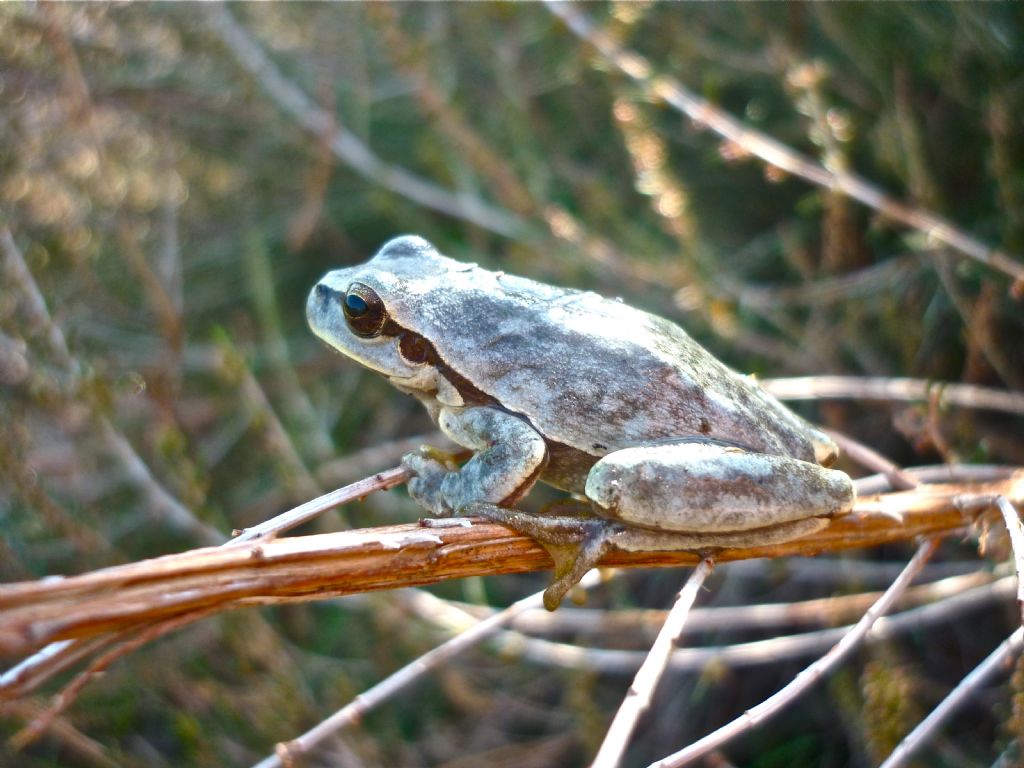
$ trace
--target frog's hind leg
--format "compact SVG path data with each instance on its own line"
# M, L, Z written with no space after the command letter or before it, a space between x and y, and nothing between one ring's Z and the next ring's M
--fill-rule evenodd
M615 549L631 552L676 551L690 551L698 553L715 552L720 550L772 546L808 536L829 526L828 518L813 517L779 524L764 528L728 533L680 533L625 527L610 537L610 542Z
M734 447L711 443L687 441L631 447L609 453L593 466L586 481L586 496L593 502L595 514L628 526L672 534L683 534L709 539L746 533L750 540L766 541L774 533L793 539L803 534L805 520L843 515L852 508L855 496L853 485L847 474L787 456L750 452Z
M555 610L563 598L580 580L613 546L613 538L622 531L623 527L603 519L560 516L556 517L530 514L486 503L470 503L459 510L460 515L483 517L531 537L548 552L555 564L554 579L544 592L544 605L549 610Z

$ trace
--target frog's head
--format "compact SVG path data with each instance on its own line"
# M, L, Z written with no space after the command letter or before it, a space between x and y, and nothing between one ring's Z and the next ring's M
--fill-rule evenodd
M448 276L472 268L439 254L429 242L417 236L402 236L389 241L371 260L363 264L328 272L314 287L307 301L307 320L314 333L333 348L370 369L386 375L396 385L406 390L432 392L438 390L437 355L422 324L424 313L444 312L443 290Z

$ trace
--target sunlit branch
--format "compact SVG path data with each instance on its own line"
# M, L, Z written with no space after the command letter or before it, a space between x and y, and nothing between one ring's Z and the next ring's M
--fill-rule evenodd
M803 400L834 399L927 402L934 396L939 407L954 406L992 410L1024 415L1024 394L1017 392L966 384L927 381L923 379L843 376L823 376L771 378L760 381L761 385L774 396L784 400Z
M498 525L477 522L453 525L443 527L395 526L299 537L266 539L192 551L105 569L73 577L0 586L0 653L23 654L54 641L118 631L215 605L228 609L244 605L329 597L358 592L418 585L475 575L521 572L551 567L547 553L533 541ZM919 489L859 498L855 511L809 537L776 545L735 550L723 550L715 555L718 562L752 558L806 555L941 534L963 529L976 515L991 508L992 498L1004 494L1019 504L1024 486L1019 474L1004 480L976 485L923 485ZM605 566L674 565L696 564L700 558L688 552L610 553L601 561Z
M675 768L689 764L739 735L761 724L800 696L845 658L862 641L876 621L885 614L904 591L936 549L938 540L923 542L915 555L901 574L855 626L824 656L803 670L787 685L775 694L726 725L676 753L653 763L649 768Z
M667 668L674 646L682 631L698 593L715 565L712 559L706 557L695 568L678 594L662 628L636 675L607 732L599 750L592 763L593 768L614 768L619 764L639 719L649 708L656 688Z
M1024 627L1020 627L999 646L980 664L960 682L948 696L920 723L903 740L884 762L880 768L897 768L906 764L916 751L922 747L957 709L962 706L975 690L986 682L994 674L1007 667L1013 658L1020 654L1024 641Z

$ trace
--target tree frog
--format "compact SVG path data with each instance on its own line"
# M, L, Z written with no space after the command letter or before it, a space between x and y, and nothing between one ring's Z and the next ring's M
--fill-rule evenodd
M420 237L402 236L388 242L365 264L328 272L311 290L306 313L312 331L334 349L386 377L394 387L419 399L442 432L474 455L460 467L432 448L410 454L402 461L412 474L407 489L420 506L437 516L483 516L533 537L551 553L557 569L544 601L550 610L610 548L632 551L696 550L702 551L785 542L815 532L852 508L855 493L849 475L829 468L839 453L833 441L762 390L755 381L726 367L673 322L594 293L557 287L449 259ZM529 514L514 507L539 479L589 503L588 514Z

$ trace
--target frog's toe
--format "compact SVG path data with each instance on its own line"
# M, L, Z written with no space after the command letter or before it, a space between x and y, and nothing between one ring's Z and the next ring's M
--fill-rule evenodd
M555 610L564 597L612 546L612 538L621 528L602 519L535 515L486 503L476 502L464 506L458 510L460 515L483 517L506 526L533 539L546 550L554 563L554 581L544 592L544 605L549 610Z
M585 536L579 544L575 545L541 543L555 562L555 580L545 589L543 599L545 608L550 611L554 611L565 596L600 560L611 549L612 543L607 528L596 528Z
M420 506L438 516L447 516L452 512L444 500L442 492L442 482L449 471L445 465L428 455L421 453L411 453L402 458L401 467L408 471L411 476L407 483L407 489L410 495Z
M403 457L401 461L401 467L407 470L413 475L419 478L427 478L436 475L442 475L448 471L445 465L432 455L424 452L411 452Z

